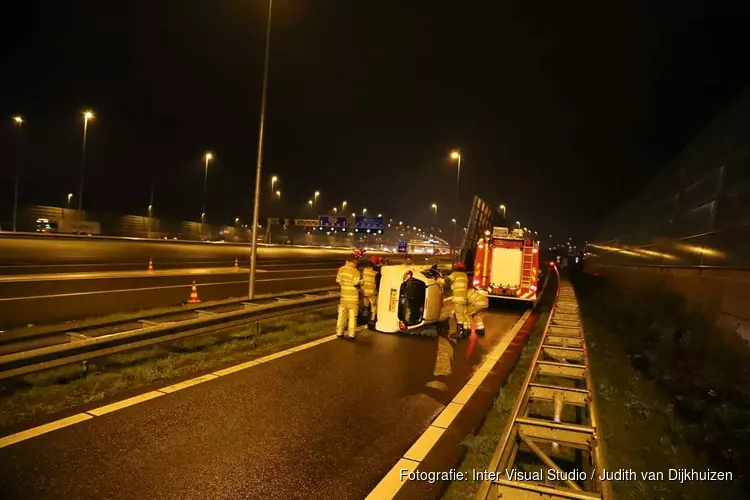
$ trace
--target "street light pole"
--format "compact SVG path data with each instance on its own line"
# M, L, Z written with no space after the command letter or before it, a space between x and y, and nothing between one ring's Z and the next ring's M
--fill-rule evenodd
M460 219L460 190L459 192L460 180L461 156L460 151L453 151L451 154L451 158L457 160L457 167L456 190L456 214ZM460 253L460 249L456 248L456 260L459 253Z
M84 182L85 161L87 140L87 129L88 121L94 117L93 113L90 111L83 112L84 119L83 142L82 148L81 171L78 204L78 213L77 232L80 234L82 217L82 198Z
M14 194L13 217L13 232L17 232L17 216L18 198L20 177L20 173L22 168L23 156L24 153L23 148L23 143L21 135L22 127L24 121L21 116L14 116L13 120L17 127L19 139L18 137L17 165L15 179Z
M200 227L201 237L204 233L205 225L206 210L207 194L207 176L209 164L209 161L213 159L213 156L211 152L207 152L204 157L205 159L204 182L203 196L203 200L201 216L201 229Z
M150 239L151 237L152 218L152 214L154 194L154 183L152 180L150 192L150 196L148 210L148 221L147 238Z
M257 252L257 230L259 218L260 189L262 166L263 140L267 97L268 75L270 44L270 37L272 13L272 0L269 0L266 32L264 65L261 104L256 172L255 190L253 215L251 252L249 276L249 281L248 298L253 299L254 295Z

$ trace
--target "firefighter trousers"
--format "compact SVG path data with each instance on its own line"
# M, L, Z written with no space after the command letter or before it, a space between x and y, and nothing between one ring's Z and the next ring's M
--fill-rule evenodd
M367 295L363 297L363 303L364 307L370 309L370 321L374 321L376 317L377 305L377 295Z
M336 335L343 335L348 323L348 334L350 337L354 337L357 324L358 304L340 303L338 307L338 315L336 327Z
M474 322L474 325L476 330L484 330L485 328L483 321L482 315L479 312L471 314L471 318Z
M464 301L454 301L454 312L457 325L463 325L468 328L470 328L471 319L468 313L467 307L467 303Z

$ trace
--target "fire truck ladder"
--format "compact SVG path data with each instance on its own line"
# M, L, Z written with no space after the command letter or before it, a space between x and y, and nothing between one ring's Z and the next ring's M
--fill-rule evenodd
M604 444L601 437L602 430L596 415L596 399L589 369L584 333L573 288L567 280L561 280L560 290L553 306L539 347L535 354L510 421L487 469L496 475L482 484L477 498L484 500L488 498L517 499L546 499L611 500L613 496L609 482L598 480L599 475L606 468Z
M527 289L530 287L532 279L531 275L532 273L534 255L533 253L534 247L525 246L523 250L522 272L521 287L523 289Z

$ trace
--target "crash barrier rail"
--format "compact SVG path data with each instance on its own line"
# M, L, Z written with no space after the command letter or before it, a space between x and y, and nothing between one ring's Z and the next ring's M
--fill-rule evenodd
M573 288L567 279L562 279L541 340L507 426L490 462L489 470L491 478L483 483L476 498L528 499L535 498L588 500L592 499L611 500L613 496L610 483L599 480L599 476L606 468L602 431L596 410L595 388L590 372L582 322Z
M84 362L103 356L229 329L245 324L287 315L315 310L335 304L340 293L329 290L314 292L300 292L250 301L238 300L233 303L195 309L196 318L179 320L168 318L176 313L169 313L140 319L141 328L111 333L95 337L89 337L84 334L85 328L64 332L71 338L68 343L39 348L0 356L0 379L23 375L74 363ZM221 312L213 309L225 309L233 304L240 309ZM96 329L102 329L101 323Z
M187 313L196 313L196 310L221 307L230 307L247 301L246 299L236 298L230 298L196 304L184 303L179 309L163 312L136 311L128 318L111 319L107 317L94 318L87 320L81 320L85 324L73 325L54 325L33 327L30 332L28 328L21 328L3 332L0 336L0 347L10 344L17 344L61 335L84 334L89 330L116 329L138 322L149 320L155 321L161 318ZM254 301L269 300L306 294L324 293L338 291L338 285L304 290L298 290L269 294L262 294L255 297ZM179 285L181 289L186 285Z

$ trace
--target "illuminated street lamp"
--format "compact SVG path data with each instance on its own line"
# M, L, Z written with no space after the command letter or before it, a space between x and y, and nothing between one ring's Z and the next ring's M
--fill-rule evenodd
M267 96L268 75L270 52L270 37L272 13L272 0L269 0L267 23L266 27L265 46L263 77L258 140L258 150L256 166L256 171L252 228L252 237L249 273L248 298L250 300L254 298L255 279L257 255L257 230L259 226L260 196L260 191L262 176L263 143Z
M280 215L280 205L281 191L277 190L275 193L277 200L277 210L279 213L279 217Z
M210 151L204 154L205 164L204 182L203 199L201 220L202 229L205 222L206 209L207 189L207 175L208 171L209 163L213 158L213 155Z
M347 202L348 201L343 201L342 204L342 211L345 211L346 210Z
M18 164L16 169L14 193L13 218L13 224L12 228L15 233L17 229L17 217L18 195L19 190L20 174L22 166L22 148L21 146L22 142L20 137L22 126L24 122L23 118L20 116L14 116L13 121L19 132L19 137L18 144L19 142L18 155Z
M313 200L308 200L308 204L310 208L311 207L312 208L314 204Z
M365 207L363 210L363 216L366 215L367 211L367 210Z
M516 221L516 226L517 224L518 228L521 228L521 223L520 221Z
M456 251L456 220L457 219L453 218L451 220L452 224L453 232L451 253L454 254Z
M338 208L337 207L333 207L333 211L334 215L336 215L338 211Z
M317 205L317 202L320 195L320 193L319 191L315 191L314 196L314 204Z
M277 183L278 179L278 177L274 175L271 179L271 193L273 196L274 192L275 184Z
M83 138L81 165L81 173L78 204L78 217L77 232L80 232L80 228L82 217L82 197L84 181L85 161L87 138L87 134L88 122L95 117L91 111L85 111L83 114L84 121Z
M506 214L506 206L503 204L502 203L499 207L501 211L502 209L503 224L505 224Z

